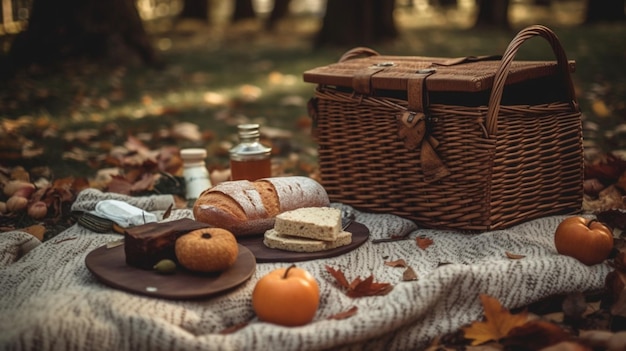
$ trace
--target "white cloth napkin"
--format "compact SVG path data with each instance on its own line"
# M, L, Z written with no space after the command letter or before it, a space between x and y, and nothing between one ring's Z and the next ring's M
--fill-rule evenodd
M97 216L111 220L123 227L134 226L157 221L157 218L155 214L148 212L122 201L109 199L110 200L103 200L97 203L95 209L91 213Z

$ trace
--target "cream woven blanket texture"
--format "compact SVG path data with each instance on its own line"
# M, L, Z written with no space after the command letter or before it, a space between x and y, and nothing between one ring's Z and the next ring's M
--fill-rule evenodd
M553 242L553 234L562 217L549 217L527 222L510 229L471 235L450 231L419 229L411 222L392 215L357 213L356 220L370 228L370 239L358 249L334 258L301 262L297 265L310 271L320 283L321 299L319 310L313 322L305 326L289 328L261 322L255 319L251 304L251 294L257 280L267 273L289 263L259 263L251 279L231 291L209 298L176 301L153 298L124 292L102 284L85 267L85 257L91 251L122 236L115 234L96 234L76 225L41 245L28 234L18 231L1 233L0 241L0 349L5 350L224 350L414 350L425 348L433 337L455 330L483 316L478 294L488 294L498 299L507 308L520 307L551 295L602 288L610 268L605 264L588 267L571 258L557 254ZM347 297L326 270L325 265L342 270L348 279L373 275L377 282L393 283L394 288L388 295L356 298ZM133 204L161 215L173 199L167 196L132 199ZM81 194L73 209L86 211L98 201L114 195L89 190ZM403 270L383 263L403 258L417 273L418 281L402 282ZM408 240L372 244L371 239L388 237L410 231ZM358 312L350 318L337 320L327 318L356 306ZM433 244L423 251L414 241L419 235L433 239ZM192 216L191 210L176 210L168 220ZM236 332L223 334L224 329L251 320L249 324ZM524 255L522 259L513 260L506 257L505 252Z

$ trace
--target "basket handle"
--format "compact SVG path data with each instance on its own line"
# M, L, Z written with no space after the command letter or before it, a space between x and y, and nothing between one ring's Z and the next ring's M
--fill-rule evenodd
M504 53L499 67L495 75L493 87L490 96L488 107L486 126L487 130L489 136L493 136L497 130L497 119L498 115L505 82L508 76L510 66L520 46L527 40L536 36L540 36L548 41L557 59L557 65L561 72L570 101L575 105L575 92L570 73L568 61L565 52L556 35L553 31L546 27L541 25L532 25L520 31L510 43Z
M372 49L365 47L356 47L352 49L343 54L339 60L339 62L343 62L352 59L356 58L360 56L367 56L365 57L374 56L378 56L379 54L378 52Z

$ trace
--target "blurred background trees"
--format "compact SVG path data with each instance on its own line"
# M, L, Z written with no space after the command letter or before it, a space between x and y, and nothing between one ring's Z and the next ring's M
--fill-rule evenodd
M128 133L138 133L146 143L181 142L174 135L193 135L193 139L179 146L207 148L216 167L226 160L224 151L237 123L253 122L298 133L290 142L274 129L275 149L314 159L314 152L302 153L311 147L306 104L314 87L302 81L302 71L334 62L345 52L355 46L368 46L382 54L450 57L501 54L519 29L535 23L545 24L556 31L570 58L576 61L575 86L584 118L585 151L623 149L626 139L626 74L624 70L626 25L623 0L135 0L0 0L0 75L0 93L0 164L7 149L22 162L25 154L41 158L31 161L56 164L70 174L78 170L72 160L82 160L77 165L98 164L102 151L89 148L110 147L112 135L122 138ZM537 40L538 44L525 45L519 60L551 59L549 46ZM95 134L102 138L103 143L92 143Z
M1 13L0 36L3 40L2 52L9 58L9 63L16 67L33 63L44 64L75 57L107 58L115 55L119 58L128 58L130 55L118 53L122 48L146 64L155 64L159 62L144 26L146 22L165 18L170 19L173 26L183 20L198 20L211 27L217 18L230 23L236 23L248 20L263 21L263 30L271 31L284 19L294 15L294 8L308 6L320 20L317 34L310 42L315 47L334 45L346 46L365 45L392 39L398 35L395 14L398 7L418 12L431 12L440 16L464 16L471 19L466 30L488 27L507 29L511 27L511 9L513 5L543 7L548 11L557 6L576 6L585 9L575 25L582 25L608 21L625 21L624 0L364 0L124 0L101 1L97 0L1 0Z

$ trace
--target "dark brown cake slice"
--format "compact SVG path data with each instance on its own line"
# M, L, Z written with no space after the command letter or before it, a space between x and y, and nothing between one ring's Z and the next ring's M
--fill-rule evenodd
M202 228L210 227L210 225L187 218L165 222L154 222L129 228L124 231L124 247L126 258L126 264L145 269L153 269L154 265L163 259L171 259L176 261L174 249L176 239L181 236L191 231Z

